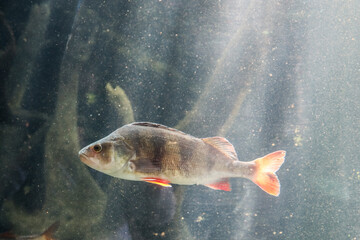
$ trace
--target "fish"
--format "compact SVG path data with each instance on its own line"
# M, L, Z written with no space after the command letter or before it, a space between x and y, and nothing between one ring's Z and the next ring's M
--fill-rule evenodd
M53 238L53 234L56 232L59 227L60 223L58 221L54 223L41 234L35 235L22 236L16 235L11 232L7 232L3 233L0 234L0 240L14 239L17 240L55 240L57 239Z
M215 190L231 191L229 178L245 178L249 179L270 195L279 196L280 192L280 183L276 173L285 160L286 151L282 150L276 151L265 156L248 162L240 161L234 147L226 138L220 137L197 138L176 129L155 123L147 122L135 122L122 126L107 136L79 150L79 159L89 167L113 177L135 181L142 181L170 188L172 184L185 185L203 185Z

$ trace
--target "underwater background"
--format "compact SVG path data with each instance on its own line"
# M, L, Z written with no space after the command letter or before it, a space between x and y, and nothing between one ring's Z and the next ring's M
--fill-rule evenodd
M360 131L360 1L355 1L227 0L222 1L134 0L19 0L0 2L0 222L0 232L11 231L19 235L39 234L57 220L61 225L53 236L57 239L273 239L360 239L360 162L359 153ZM287 150L286 160L278 174L281 184L280 197L269 196L247 179L231 179L232 192L215 191L202 186L176 186L163 188L146 183L116 179L90 169L79 160L78 152L82 147L103 137L122 126L133 121L150 121L173 127L197 137L224 136L233 144L241 161L249 161L280 149Z

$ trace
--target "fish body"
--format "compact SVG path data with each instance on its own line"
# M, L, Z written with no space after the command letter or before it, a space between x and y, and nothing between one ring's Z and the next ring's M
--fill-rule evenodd
M7 240L11 239L20 240L55 240L55 238L53 238L53 235L57 230L60 224L59 222L55 222L46 230L41 234L36 235L22 236L16 235L10 232L2 233L0 235L0 240Z
M229 191L231 190L228 178L242 177L250 179L271 195L279 196L280 184L275 173L284 161L285 151L278 151L250 162L239 161L233 145L224 138L220 137L202 138L197 138L175 129L158 124L145 122L139 122L126 125L118 129L106 137L87 146L80 151L79 155L82 162L95 169L111 176L128 180L144 181L164 186L171 187L170 183L184 185L200 184L211 188Z

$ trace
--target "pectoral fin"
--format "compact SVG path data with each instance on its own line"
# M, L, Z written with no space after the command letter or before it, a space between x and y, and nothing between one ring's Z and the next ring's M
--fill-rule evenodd
M156 184L164 187L173 187L169 184L170 182L168 181L163 179L157 178L142 178L142 182L143 181L150 183Z
M226 178L224 178L217 182L210 184L206 184L204 185L212 189L217 190L231 191L231 187L228 179Z
M60 225L60 222L58 221L54 223L40 236L45 237L45 239L55 239L52 237L55 232L56 232Z
M154 174L160 171L160 169L161 169L158 161L153 161L150 159L142 158L141 158L134 160L130 160L131 163L133 163L133 171L139 172L143 173Z

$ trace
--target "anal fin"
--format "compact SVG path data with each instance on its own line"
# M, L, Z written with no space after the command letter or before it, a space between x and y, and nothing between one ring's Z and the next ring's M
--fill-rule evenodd
M142 182L143 181L150 183L159 185L165 187L173 187L168 183L171 183L167 180L158 178L142 178Z
M231 191L231 187L228 179L226 178L224 178L217 182L210 184L205 184L203 185L212 189L216 190Z

